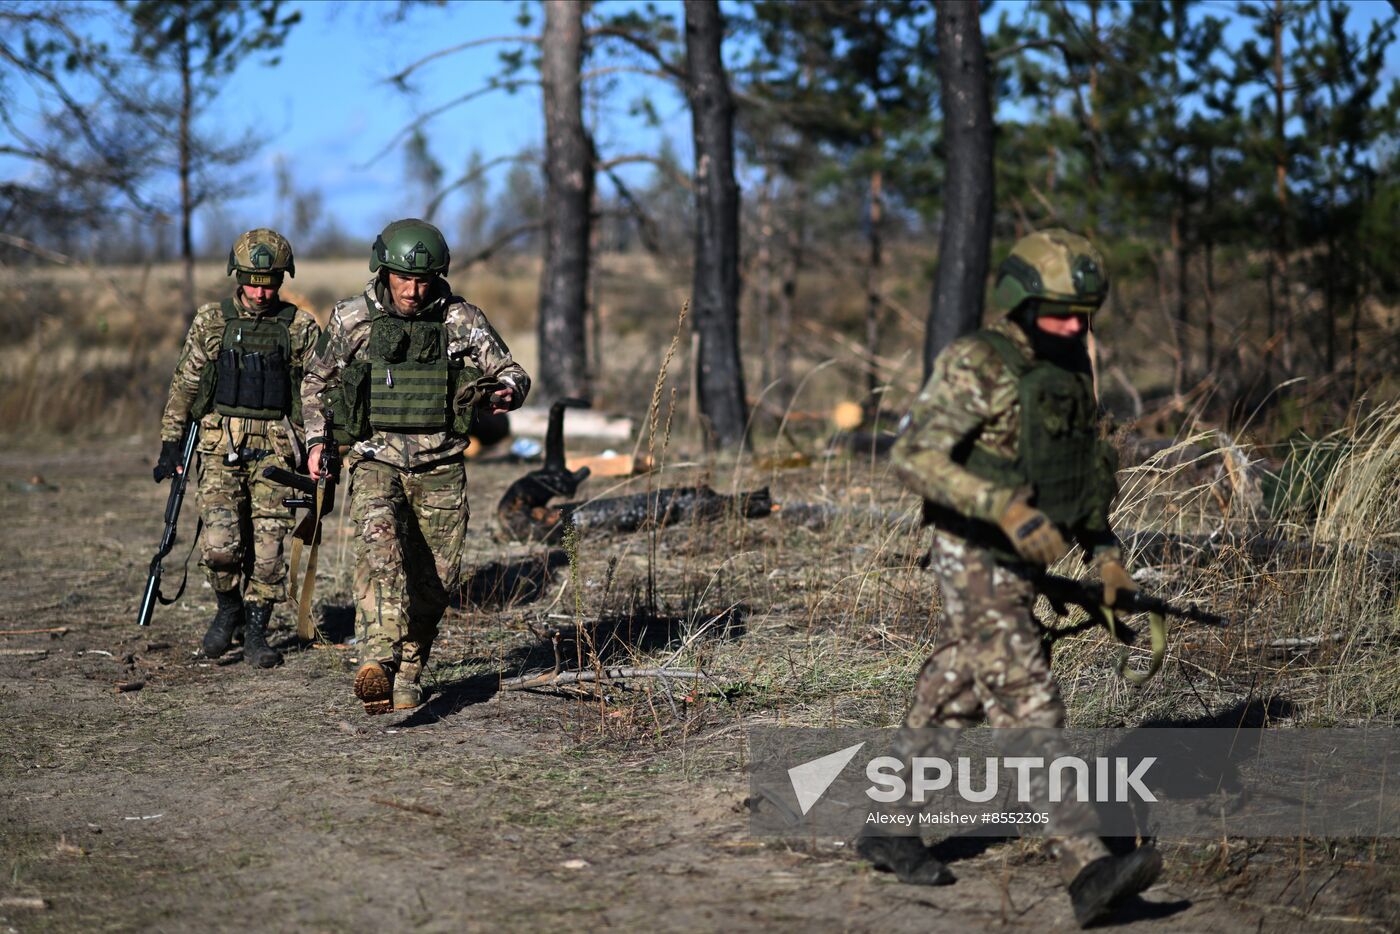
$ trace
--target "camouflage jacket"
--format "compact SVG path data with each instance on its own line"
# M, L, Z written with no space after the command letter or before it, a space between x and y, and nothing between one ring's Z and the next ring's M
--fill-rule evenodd
M362 294L338 303L332 313L323 345L307 368L302 385L303 412L309 447L325 439L325 393L338 391L340 372L366 350L373 316L383 313L398 314L377 286L377 279L371 279ZM530 388L530 378L517 363L480 308L455 295L443 281L436 301L446 303L444 316L449 356L479 368L487 376L514 387L513 408L522 403ZM420 468L463 453L469 439L449 432L418 434L377 431L368 438L356 443L350 452L350 464L366 458L404 469Z
M199 307L185 339L174 373L162 418L160 436L162 441L178 441L182 439L204 367L213 364L222 347L225 324L220 303L209 303ZM198 448L203 454L221 450L226 446L225 428L233 427L237 442L245 448L265 448L291 458L292 448L283 422L252 419L230 419L211 411L200 420L201 435ZM314 318L304 310L297 310L290 327L291 367L305 369L320 337L320 330ZM241 317L256 318L258 313L244 305L240 289L233 298Z
M955 451L966 451L972 444L999 458L1016 459L1020 437L1019 380L989 343L969 334L953 342L936 358L931 376L912 405L901 436L890 452L894 470L907 487L934 503L966 518L995 524L1017 491L975 475L955 460ZM1119 555L1116 538L1111 534L1079 537L1081 545L1098 559ZM1029 358L1032 353L1030 341L1018 325L1003 317L988 328L1006 337Z

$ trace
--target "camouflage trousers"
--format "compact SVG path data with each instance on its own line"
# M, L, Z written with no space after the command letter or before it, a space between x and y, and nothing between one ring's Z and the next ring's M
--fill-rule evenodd
M1031 584L995 561L991 554L962 540L941 533L936 536L930 566L939 578L944 614L944 632L939 646L922 667L897 745L900 758L940 754L926 747L931 742L949 742L949 733L924 728L966 728L984 719L994 728L1033 728L1022 734L1018 754L1056 757L1055 730L1066 725L1066 711L1032 610L1036 596ZM1098 827L1092 808L1073 801L1050 805L1044 770L1031 785L1031 809L1050 813L1049 829L1074 828L1050 840L1066 883L1090 862L1109 853L1098 834L1083 829Z
M203 528L201 564L212 587L221 593L239 588L247 579L245 597L252 602L280 602L287 599L287 569L283 543L292 527L292 512L282 503L290 491L261 476L262 467L276 464L290 469L291 465L274 456L230 466L218 454L202 453L199 457L197 492Z
M427 662L440 620L459 584L461 559L469 515L464 464L460 460L415 471L401 469L371 460L360 460L351 472L351 510L358 536L354 587L357 604L357 634L364 649L361 658L395 664L401 677L416 681Z

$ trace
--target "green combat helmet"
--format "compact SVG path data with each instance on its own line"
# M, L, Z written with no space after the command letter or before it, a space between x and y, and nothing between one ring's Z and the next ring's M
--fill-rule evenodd
M446 274L449 270L450 253L444 238L439 229L426 221L414 218L397 220L388 225L374 242L369 267L372 272L378 272L381 268L405 275L427 277Z
M1037 314L1093 313L1101 306L1107 295L1108 277L1102 255L1085 237L1057 228L1030 234L1017 241L1010 254L999 267L994 297L997 304L1006 311L1014 311L1027 302L1036 303L1030 310Z
M276 231L269 228L258 228L246 232L239 236L230 252L226 274L237 274L238 283L245 286L276 287L281 285L284 273L295 276L294 258L290 243Z

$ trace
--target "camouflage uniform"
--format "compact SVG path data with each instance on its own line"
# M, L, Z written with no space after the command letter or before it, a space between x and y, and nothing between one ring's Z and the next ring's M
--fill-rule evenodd
M463 455L469 439L451 431L428 433L400 433L377 430L353 445L346 461L350 476L352 514L358 533L355 591L358 608L358 636L364 648L363 657L397 666L399 678L416 680L427 660L440 620L458 586L463 545L469 515ZM328 326L325 346L308 368L303 381L303 407L309 446L321 442L326 433L326 399L335 397L342 370L366 351L373 316L387 314L402 318L377 277L369 282L362 294L337 304ZM480 309L453 294L445 281L437 278L429 301L418 315L441 308L450 359L469 363L514 390L517 403L529 392L530 380Z
M272 604L286 599L286 565L282 543L291 528L291 513L282 503L288 491L262 477L261 468L274 463L292 470L297 466L293 445L283 421L227 417L211 411L200 420L198 496L204 526L201 563L215 592L236 590L246 577L249 601ZM198 308L177 362L161 424L161 442L178 442L182 439L203 370L218 357L226 328L220 303L209 303ZM305 368L321 332L309 313L298 310L291 324L291 368ZM233 300L240 318L257 319L260 313L245 306L240 291ZM224 456L234 448L247 453L236 464L228 465Z
M1065 709L1032 609L1035 598L1033 586L1014 571L1016 563L981 545L977 530L993 527L1016 493L971 472L955 460L954 452L971 443L1001 457L1015 458L1020 434L1018 379L985 340L975 335L956 340L936 359L933 373L912 407L904 434L891 451L893 466L903 483L932 502L937 530L930 564L940 581L946 625L942 643L922 668L904 723L907 728L972 726L985 716L993 727L1064 727ZM1096 834L1081 832L1054 841L1066 882L1074 878L1084 866L1109 852ZM1052 812L1052 825L1095 826L1091 811L1063 805L1038 809ZM990 326L1029 357L1033 349L1021 326L1005 318ZM1117 555L1117 544L1110 534L1084 536L1080 543L1099 556ZM1047 788L1037 787L1035 800L1048 801ZM918 744L917 734L903 734L903 743ZM907 747L901 755L931 754Z

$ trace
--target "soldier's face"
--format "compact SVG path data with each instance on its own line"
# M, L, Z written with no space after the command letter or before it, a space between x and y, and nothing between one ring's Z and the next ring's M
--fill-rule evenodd
M1056 337L1069 338L1079 336L1086 331L1087 318L1081 314L1041 314L1036 317L1036 326L1041 330Z
M431 279L399 275L390 271L387 276L389 292L397 310L406 314L414 314L422 308L431 286Z
M257 309L263 309L268 307L277 300L279 288L271 286L260 286L246 285L241 287L246 304Z

